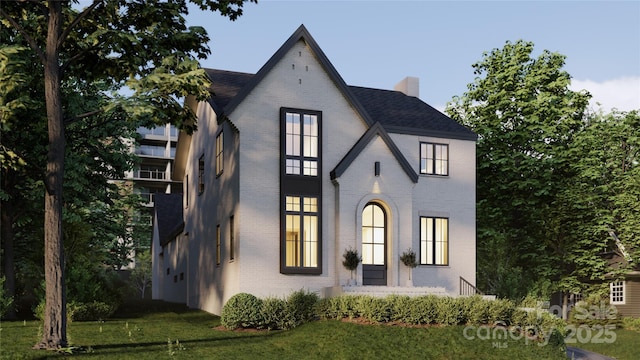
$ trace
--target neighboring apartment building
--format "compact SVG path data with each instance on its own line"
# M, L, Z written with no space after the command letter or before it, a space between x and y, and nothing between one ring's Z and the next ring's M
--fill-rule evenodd
M149 249L151 244L151 228L155 194L162 193L182 192L182 184L171 179L176 146L178 138L178 131L175 126L168 124L151 128L139 127L137 131L141 138L134 151L139 156L139 162L133 170L127 174L125 178L133 182L133 191L141 196L145 205L144 211L140 213L136 220L139 226L149 225L149 230L147 234L141 234L134 245L136 249Z
M184 195L159 195L155 210L153 242L153 297L219 314L225 302L236 293L247 292L260 297L289 295L294 290L306 289L326 296L355 288L400 293L413 289L455 296L461 294L463 283L474 285L476 276L475 155L476 135L419 99L417 79L409 77L397 85L397 91L348 86L304 26L299 27L256 74L208 69L212 84L212 96L208 102L187 101L198 117L198 131L190 135L180 133L173 172L174 180L183 180ZM359 286L345 286L352 274L342 266L342 254L349 248L357 249L363 260L354 273ZM413 288L405 288L411 270L400 262L399 256L409 248L416 250L419 265L412 271Z

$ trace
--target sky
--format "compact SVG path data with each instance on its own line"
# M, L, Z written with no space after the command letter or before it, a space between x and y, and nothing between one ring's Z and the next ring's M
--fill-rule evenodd
M390 89L408 75L420 79L420 99L441 110L456 96L463 95L476 76L471 66L482 59L483 53L520 40L533 42L535 58L546 49L566 56L564 69L572 76L571 90L587 89L592 95L591 108L608 112L615 108L622 111L640 109L640 0L616 1L384 1L304 1L262 0L257 4L246 2L243 15L233 22L217 13L204 13L193 7L187 17L187 26L204 26L211 39L209 46L212 52L206 60L201 61L202 67L256 73L299 26L304 25L348 85Z

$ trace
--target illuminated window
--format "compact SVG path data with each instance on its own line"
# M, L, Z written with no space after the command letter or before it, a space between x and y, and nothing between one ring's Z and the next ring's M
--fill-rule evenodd
M292 268L318 268L319 247L318 226L318 201L316 197L286 196L285 234L285 267Z
M420 265L448 265L448 219L444 218L428 217L420 217Z
M420 143L420 174L442 175L444 176L448 175L448 145L444 144L424 143Z
M319 141L320 117L318 113L295 112L292 110L284 112L284 140L285 166L285 173L289 175L318 176L319 148Z
M322 172L321 150L321 123L322 113L318 111L284 108L280 108L280 166L281 191L280 195L281 203L281 248L280 272L288 274L321 274L322 270L320 201L322 192L322 182L320 176Z

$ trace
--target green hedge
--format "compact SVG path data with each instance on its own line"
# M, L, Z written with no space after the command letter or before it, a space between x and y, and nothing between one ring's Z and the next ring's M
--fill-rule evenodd
M235 295L226 302L222 310L221 319L221 324L226 328L231 330L239 328L251 328L275 330L281 329L286 330L291 329L310 321L316 317L315 307L319 300L316 294L301 290L292 293L286 300L278 298L269 298L262 300L250 294L242 293Z
M478 296L456 298L431 295L413 297L397 295L382 297L375 297L363 295L345 295L322 299L312 293L301 291L293 292L287 299L271 298L261 300L250 294L239 294L231 298L225 305L222 312L222 323L226 328L250 327L268 329L290 329L317 318L328 319L361 318L378 323L399 322L412 325L421 325L428 324L449 326L462 325L485 326L503 326L510 327L512 331L533 333L539 336L547 336L552 332L558 333L559 339L564 332L564 321L543 310L526 311L516 307L515 303L509 300L488 300Z

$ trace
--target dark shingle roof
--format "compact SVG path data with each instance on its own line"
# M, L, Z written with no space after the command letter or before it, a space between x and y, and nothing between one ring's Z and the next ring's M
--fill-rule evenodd
M157 220L160 245L163 246L173 240L184 228L182 199L184 195L180 194L170 194L156 193L154 196L154 204L156 220Z
M418 98L406 95L398 91L377 89L354 86L348 86L349 90L360 103L374 122L380 122L387 132L471 140L476 140L476 134L467 128L456 122ZM212 83L213 96L211 102L217 112L224 109L229 102L240 92L242 88L250 82L253 74L213 69L206 69Z
M255 74L236 72L214 69L205 69L212 83L212 89L213 94L212 99L214 103L214 110L219 111L215 108L219 106L219 110L223 110L226 106L251 79Z
M206 70L212 81L212 90L214 94L209 102L221 121L236 108L251 91L282 59L298 41L304 41L335 85L349 103L370 127L379 122L387 132L471 140L476 140L477 136L470 130L459 124L417 98L409 96L397 91L382 90L351 86L347 86L340 75L308 31L302 24L258 71L255 75L243 73L210 69Z
M476 140L476 135L472 131L448 117L428 104L415 97L406 95L398 91L376 89L353 86L348 86L375 122L380 122L387 132L461 139L468 140Z

